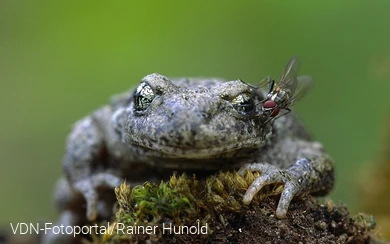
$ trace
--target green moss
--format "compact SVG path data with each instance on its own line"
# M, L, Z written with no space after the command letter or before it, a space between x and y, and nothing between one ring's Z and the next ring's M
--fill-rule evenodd
M167 217L175 219L195 213L193 205L189 200L187 196L180 192L176 189L171 187L166 183L162 182L158 185L147 182L142 185L134 187L131 191L129 186L124 183L118 188L114 189L116 194L120 208L116 216L118 220L125 221L126 224L132 224L134 225L148 223L156 223L163 217Z
M282 235L290 240L303 241L315 241L318 235L322 237L324 242L356 240L363 243L371 238L369 231L374 228L373 220L363 215L352 218L346 208L342 206L335 206L330 200L321 205L312 197L303 196L294 200L285 219L277 219L274 214L283 185L271 185L264 188L253 200L249 206L243 204L241 200L247 188L257 175L248 172L243 178L235 172L222 172L199 181L195 176L189 177L184 174L179 176L174 174L169 181L156 184L146 182L142 185L131 188L125 183L115 189L119 207L115 217L115 224L120 223L127 227L141 226L158 227L151 233L121 233L117 231L117 226L111 225L114 234L106 234L93 243L133 243L149 241L153 243L172 242L203 243L221 241L255 243L269 241L275 241ZM162 229L163 224L171 223L177 226L191 226L198 222L203 226L207 226L207 234L163 234Z

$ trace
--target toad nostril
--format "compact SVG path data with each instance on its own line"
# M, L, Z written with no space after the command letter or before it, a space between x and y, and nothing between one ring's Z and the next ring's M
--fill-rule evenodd
M193 127L190 131L191 135L194 136L198 133L199 130L197 129L193 129Z
M201 117L203 118L203 122L205 123L209 123L211 121L212 115L211 117L210 113L205 112L201 112Z

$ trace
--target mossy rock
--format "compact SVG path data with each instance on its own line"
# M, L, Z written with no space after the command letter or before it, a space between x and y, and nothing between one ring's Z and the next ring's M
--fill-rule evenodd
M241 177L235 172L222 172L203 180L197 180L195 176L189 177L184 174L180 176L174 174L169 181L158 184L154 184L147 182L131 189L126 183L115 189L119 207L116 212L114 221L110 225L111 234L97 237L93 237L93 243L226 243L371 243L382 243L374 234L375 221L372 217L361 214L351 217L348 210L345 206L335 206L331 201L327 200L323 203L310 196L300 196L293 199L286 217L282 219L276 217L275 212L283 185L271 185L266 187L257 195L249 206L243 204L241 200L247 188L257 174L247 173L245 177ZM162 230L170 224L177 226L176 231L182 226L196 226L192 229L204 234L190 234L185 227L183 232L179 234L169 233L168 229ZM126 230L134 233L124 233L117 228Z

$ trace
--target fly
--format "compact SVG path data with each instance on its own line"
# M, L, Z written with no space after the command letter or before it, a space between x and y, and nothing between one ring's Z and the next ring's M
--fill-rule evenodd
M287 114L292 110L289 108L293 103L293 102L302 97L308 92L311 87L312 83L312 78L309 76L298 76L299 66L299 61L297 57L292 57L289 61L277 83L269 77L267 77L260 82L260 86L268 85L268 93L266 99L262 101L261 113L266 123L273 119ZM285 110L286 112L282 114L279 114L281 110Z

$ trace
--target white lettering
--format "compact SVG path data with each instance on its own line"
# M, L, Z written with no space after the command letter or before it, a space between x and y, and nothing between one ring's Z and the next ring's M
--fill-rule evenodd
M19 227L19 223L17 223L16 228L16 230L14 227L12 223L10 223L12 230L13 234L17 234L16 233Z
M52 223L45 223L45 230L44 228L45 232L46 233L52 229L51 227Z
M200 228L200 233L203 234L208 234L208 223L205 224L205 225Z
M100 226L96 224L90 226L88 225L82 226L54 225L51 223L45 223L44 228L40 228L40 223L9 223L13 234L38 234L43 231L45 235L50 233L56 235L60 234L73 235L74 237L81 234L86 235L94 234L99 235L103 235L107 234L112 235L118 234L122 235L126 234L130 235L143 234L149 234L147 235L157 234L161 229L161 225L155 225L151 226L145 225L133 225L133 226L115 222L111 226L110 223ZM180 225L176 226L171 223L162 223L162 234L208 234L208 224L203 225L202 226L199 221L194 225Z
M40 228L39 230L39 226L38 222L35 226L33 223L30 223L30 233L31 235L33 230L35 233L35 234L39 234Z
M169 223L169 227L164 226L167 224L165 223L163 223L163 234L165 234L165 230L169 230L169 234L172 234L172 223Z
M118 234L120 230L121 232L121 234L125 234L124 228L125 230L125 225L122 223L117 223L117 232Z
M27 234L29 229L29 228L28 224L24 223L20 223L20 230L19 234ZM25 231L23 233L23 225L25 227Z

